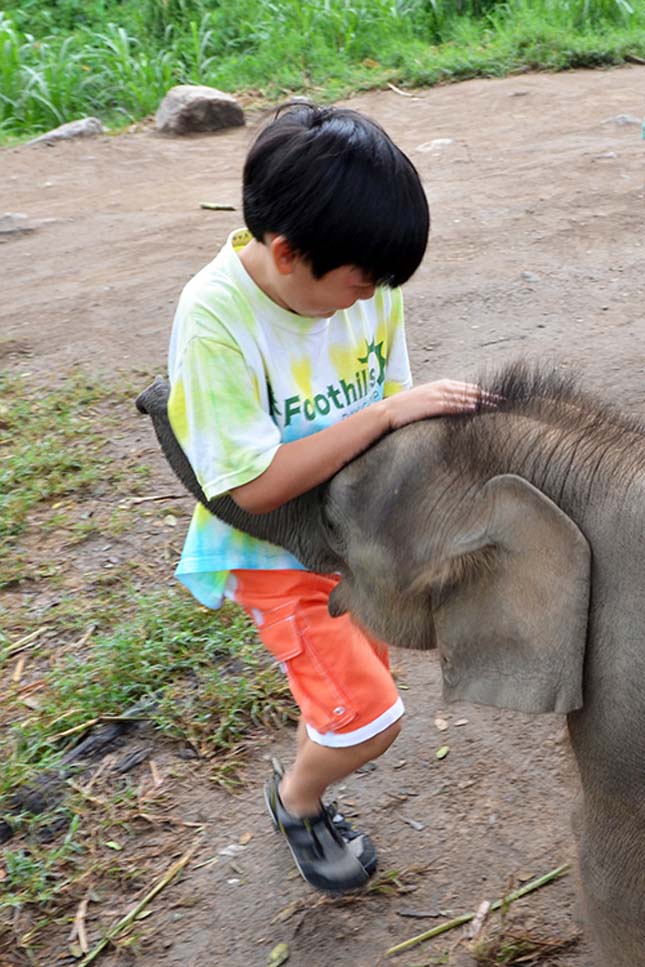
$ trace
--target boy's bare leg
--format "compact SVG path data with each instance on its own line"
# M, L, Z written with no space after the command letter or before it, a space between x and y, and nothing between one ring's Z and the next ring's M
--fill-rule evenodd
M401 719L372 738L357 745L343 748L331 748L311 742L301 718L298 728L298 750L294 765L287 772L281 781L279 789L281 801L288 812L297 817L313 816L319 813L321 800L326 789L330 784L344 778L356 769L384 753L394 741L401 729Z

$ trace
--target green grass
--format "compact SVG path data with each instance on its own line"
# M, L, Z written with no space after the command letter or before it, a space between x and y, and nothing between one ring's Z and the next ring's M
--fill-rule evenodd
M37 506L49 512L42 514L38 525L44 529L60 526L64 519L59 501L72 494L82 493L99 484L113 484L119 474L107 457L100 458L105 443L98 431L94 407L110 398L111 392L80 377L66 381L63 387L55 392L29 393L27 379L0 374L0 528L0 589L9 586L25 576L25 561L16 546ZM115 421L107 417L102 431L108 432Z
M218 616L199 607L180 590L137 594L135 614L108 634L97 636L83 652L67 651L58 659L54 650L49 656L49 669L41 678L37 713L20 717L6 728L3 769L0 775L0 802L9 800L14 787L55 766L66 749L78 742L82 734L60 735L97 718L122 715L137 705L147 709L145 715L165 734L191 743L203 756L230 749L253 729L286 720L291 706L286 680L268 661L247 618L237 608L226 608ZM19 690L8 693L4 716L13 703L19 708Z
M294 709L285 680L258 642L252 626L241 611L230 604L217 613L201 608L171 580L172 561L160 561L158 575L150 567L143 544L140 558L103 572L101 558L89 563L81 588L60 597L44 617L32 614L31 598L56 591L81 542L88 537L116 541L124 525L131 536L150 514L159 520L166 509L150 503L131 508L122 499L145 486L146 470L122 453L134 392L126 384L108 387L83 377L66 380L44 395L21 379L5 376L2 385L0 461L4 499L0 507L3 565L13 606L2 613L4 632L0 634L0 760L0 812L14 829L15 837L3 850L0 902L0 949L32 949L45 927L67 922L89 882L123 884L144 875L145 860L137 834L143 809L130 776L111 776L88 796L69 776L62 786L62 798L50 798L43 813L33 805L16 812L16 790L37 787L39 777L56 774L64 754L79 742L94 721L125 714L136 706L173 748L189 743L198 754L204 774L215 781L230 783L239 764L239 751L251 735L294 716ZM15 910L32 925L19 936L14 929ZM98 504L103 508L86 521L87 508ZM157 545L160 552L167 537L165 528ZM171 795L170 780L159 795Z
M176 83L205 83L233 92L249 92L259 100L278 100L298 91L322 100L389 81L423 85L472 76L497 76L519 69L558 69L619 63L629 56L645 56L645 0L376 0L165 0L92 0L12 1L0 12L0 133L7 139L36 133L83 114L98 114L107 124L118 125L153 112L168 88Z

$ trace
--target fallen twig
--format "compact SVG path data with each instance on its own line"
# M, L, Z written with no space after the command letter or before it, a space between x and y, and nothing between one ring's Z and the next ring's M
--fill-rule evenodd
M456 917L390 948L386 952L387 956L399 953L432 938L471 921L476 917L476 912L471 912ZM529 893L566 874L570 868L568 863L561 866L502 898L495 901L489 906L491 912L499 909L503 906L507 906Z
M95 624L91 624L86 631L78 641L74 643L73 647L78 648L83 647L89 640L96 629L97 626Z
M89 950L89 946L87 938L85 920L87 912L87 908L89 903L89 896L86 896L80 903L75 916L73 925L69 937L70 943L78 938L78 946L83 954L87 954Z
M409 97L414 97L415 95L409 92L402 90L390 82L387 82L387 87L389 88L394 92L402 96Z
M45 625L10 644L3 648L0 657L3 660L11 657L23 649L33 644L40 636L52 627L49 625Z
M491 908L490 902L485 900L480 905L475 916L467 929L467 935L471 940L475 940L479 937L488 918Z
M51 741L55 741L59 739L79 732L88 730L95 725L100 722L100 718L93 718L66 730L56 733L50 737Z
M19 684L22 679L23 674L27 658L25 655L21 655L16 664L11 680L15 684Z
M126 498L122 503L130 505L137 505L144 502L153 502L172 499L182 499L191 495L183 492L182 494L161 494L137 497Z
M98 956L112 940L134 921L145 908L177 875L188 863L196 851L201 842L198 838L189 849L164 875L131 911L115 924L87 956L79 963L78 967L85 967L95 961Z

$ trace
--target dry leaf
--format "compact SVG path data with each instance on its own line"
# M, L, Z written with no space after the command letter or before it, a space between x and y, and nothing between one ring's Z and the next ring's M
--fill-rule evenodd
M243 846L247 845L253 837L253 832L244 832L239 838L239 844Z
M289 919L296 913L303 909L303 900L299 898L290 903L277 914L271 922L273 923L280 922L285 922Z
M444 718L440 717L435 717L434 723L437 729L442 732L448 730L448 722Z
M448 746L442 746L437 750L435 754L437 759L441 760L445 758L448 754L450 750Z

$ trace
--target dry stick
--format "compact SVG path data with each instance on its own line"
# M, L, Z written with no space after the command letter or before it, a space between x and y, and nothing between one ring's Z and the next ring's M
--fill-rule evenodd
M67 736L89 729L100 722L100 718L93 718L68 729L57 733L50 737L51 741L54 741Z
M20 683L24 670L27 659L27 656L21 655L16 664L11 680L15 684Z
M415 96L412 92L405 91L399 88L392 83L387 81L387 87L391 89L394 92L402 96L409 97L413 97Z
M51 628L51 625L45 625L8 645L2 650L1 657L5 659L14 655L24 648L34 643L40 636Z
M92 623L86 631L78 641L74 643L73 647L82 647L88 642L91 637L97 626Z
M173 499L181 499L191 495L184 493L180 494L164 494L127 498L122 502L132 505L137 505L146 502L151 502Z
M473 920L476 914L473 912L461 915L397 945L388 949L385 955L390 956L408 949L416 945ZM490 911L494 911L514 902L529 893L566 874L570 868L569 863L561 866L502 898L493 902L490 907Z
M79 963L77 967L86 967L91 964L112 940L134 921L141 912L154 898L160 892L169 884L190 860L200 845L201 840L197 839L185 854L171 867L151 890L136 906L113 927L108 931L94 949Z
M89 945L87 939L85 920L90 896L86 896L80 903L76 913L69 939L71 942L78 938L78 944L82 953L87 954L89 950Z

